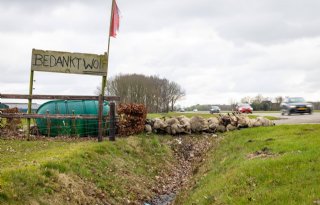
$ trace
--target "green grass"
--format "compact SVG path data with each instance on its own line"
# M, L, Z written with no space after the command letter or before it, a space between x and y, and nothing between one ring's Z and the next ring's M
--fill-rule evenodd
M253 113L280 113L280 111L253 111Z
M272 116L262 116L265 118L271 120L279 120L280 118ZM255 118L260 116L254 115L250 116L252 117L248 116L251 118Z
M249 129L227 133L218 148L212 151L209 156L207 163L201 167L199 172L194 180L194 185L180 194L176 204L253 204L262 205L267 204L292 205L313 204L313 201L320 199L320 125L284 125L273 127L265 127ZM258 151L264 148L267 148L275 156L264 158L260 158L248 159L248 154Z
M91 141L77 142L41 141L36 141L0 140L0 204L40 204L56 204L65 201L69 198L71 204L75 204L82 200L81 203L94 204L102 204L103 202L98 203L99 196L103 193L107 203L116 204L124 204L128 201L139 201L144 200L140 197L152 197L152 188L155 184L155 177L162 172L166 172L175 161L171 150L167 144L168 137L147 136L141 135L141 136L119 139L113 143L107 141L100 143Z

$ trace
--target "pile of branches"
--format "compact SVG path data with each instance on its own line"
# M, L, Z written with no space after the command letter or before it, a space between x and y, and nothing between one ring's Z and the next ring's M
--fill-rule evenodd
M21 119L15 118L5 118L7 119L0 118L0 128L1 134L11 134L17 132L18 130L21 126ZM18 108L7 108L9 109L4 109L0 111L2 113L17 113L19 112Z
M140 133L144 131L145 123L147 112L146 107L142 104L136 104L132 103L130 104L119 104L117 108L117 112L119 116L119 120L117 126L118 134L121 136L126 136Z

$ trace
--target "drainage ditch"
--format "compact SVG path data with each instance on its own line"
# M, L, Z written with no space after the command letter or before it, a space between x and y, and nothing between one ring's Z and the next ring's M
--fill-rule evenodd
M176 196L182 188L186 187L188 183L194 174L196 174L199 167L206 160L207 154L217 143L220 138L216 135L194 135L190 136L184 136L175 138L174 140L170 142L170 146L174 153L177 163L172 169L171 174L161 174L158 176L156 176L157 186L152 189L157 195L152 199L143 203L145 205L168 205L173 204Z

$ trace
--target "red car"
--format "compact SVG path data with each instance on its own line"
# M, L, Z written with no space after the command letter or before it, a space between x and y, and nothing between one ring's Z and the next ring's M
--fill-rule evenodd
M251 113L252 115L253 109L249 104L241 104L237 106L237 111L241 113Z

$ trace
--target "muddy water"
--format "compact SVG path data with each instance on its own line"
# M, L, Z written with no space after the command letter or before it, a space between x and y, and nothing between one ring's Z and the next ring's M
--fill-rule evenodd
M176 195L175 193L173 193L169 194L161 195L152 200L152 202L150 203L146 203L143 205L170 205L173 201L175 199Z

